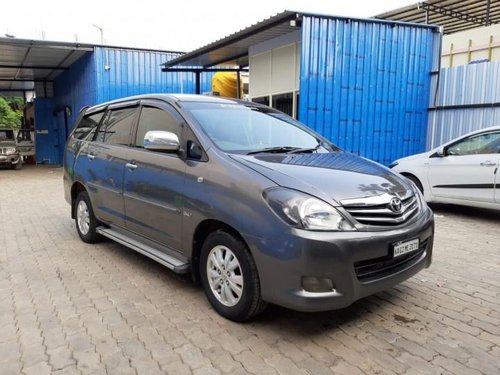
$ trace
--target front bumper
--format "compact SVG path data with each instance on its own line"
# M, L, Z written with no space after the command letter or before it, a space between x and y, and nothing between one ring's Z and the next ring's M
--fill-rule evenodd
M270 241L249 237L248 241L259 270L262 297L265 301L300 311L322 311L338 309L348 306L359 299L387 289L406 280L431 264L433 243L434 223L433 215L431 209L425 209L416 220L402 228L376 232L315 232L295 229L291 229L278 238ZM302 277L328 278L333 281L334 287L332 291L319 293L306 291L302 285ZM401 257L392 258L392 246L395 242L419 238L420 246L418 250Z
M18 154L4 155L6 154L0 154L0 165L4 165L6 164L11 165L15 165L19 163L20 161L20 155Z

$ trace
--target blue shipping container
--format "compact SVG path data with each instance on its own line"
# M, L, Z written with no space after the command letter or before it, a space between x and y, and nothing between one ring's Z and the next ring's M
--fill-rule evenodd
M299 119L344 149L387 165L395 159L425 150L427 130L427 112L429 100L431 81L437 79L436 72L439 66L441 33L438 27L425 25L407 24L375 20L360 20L332 17L304 16L302 28L299 112Z

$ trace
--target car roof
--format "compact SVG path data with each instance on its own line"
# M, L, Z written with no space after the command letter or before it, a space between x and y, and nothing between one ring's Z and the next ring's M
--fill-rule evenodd
M147 94L125 97L106 102L90 107L85 107L81 109L88 113L94 112L102 110L111 105L131 102L143 100L160 100L171 103L178 102L205 102L210 103L233 104L244 102L244 101L236 99L205 95L185 94L169 94L157 93L155 94Z
M454 141L460 138L466 137L471 135L478 134L491 131L500 130L500 125L496 125L498 126L492 126L480 129L475 130L471 132L465 134L461 136L454 138L453 142Z

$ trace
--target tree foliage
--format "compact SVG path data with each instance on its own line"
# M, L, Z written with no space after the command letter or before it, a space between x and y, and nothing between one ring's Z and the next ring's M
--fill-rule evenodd
M4 97L0 96L0 127L20 128L23 116L23 109L24 103L23 98L17 97Z

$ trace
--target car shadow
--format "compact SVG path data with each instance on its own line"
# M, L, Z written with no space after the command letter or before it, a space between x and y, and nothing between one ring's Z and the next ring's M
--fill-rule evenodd
M301 337L312 337L332 333L344 327L365 322L367 314L377 314L377 320L385 320L377 311L386 304L397 303L398 296L402 293L399 289L391 288L390 293L382 292L359 300L346 308L321 312L301 312L275 305L269 304L265 311L250 321L243 323L235 323L219 317L221 325L243 324L251 326L253 331L260 331L265 330L271 333L282 334L284 329L291 335ZM201 285L193 281L191 274L176 274L155 261L120 244L108 240L102 243L106 249L125 259L129 263L133 263L135 270L138 274L146 273L159 278L172 289L183 289L189 293L198 294L198 298L202 299L202 303L206 303L207 308L211 309L205 296Z
M306 337L310 337L332 333L344 327L361 324L366 321L369 314L372 319L375 313L377 316L376 320L385 320L378 311L385 305L390 305L391 301L396 300L397 296L401 292L396 289L391 289L391 293L381 292L359 300L345 308L321 312L303 312L291 310L280 306L271 305L260 315L250 322L255 327L261 326L271 332L282 333L284 328L291 334Z
M429 205L435 214L440 215L452 214L455 215L465 216L469 218L473 218L491 220L500 221L500 211L498 210L471 207L449 204L431 203Z

